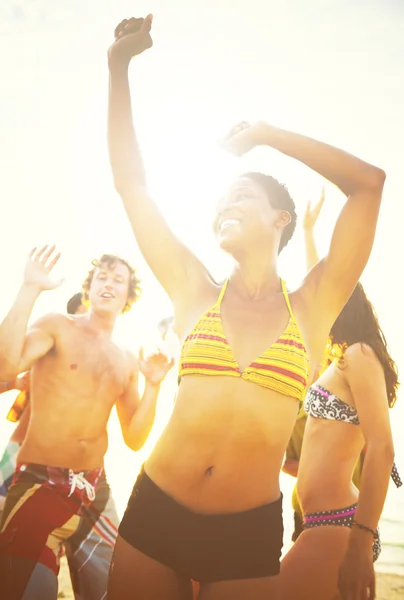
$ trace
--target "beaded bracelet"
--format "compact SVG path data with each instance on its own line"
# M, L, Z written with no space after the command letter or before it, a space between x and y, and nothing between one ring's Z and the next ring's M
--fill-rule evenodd
M374 539L377 539L377 532L367 526L357 522L358 521L353 520L352 525L357 527L360 529L368 532L371 533Z

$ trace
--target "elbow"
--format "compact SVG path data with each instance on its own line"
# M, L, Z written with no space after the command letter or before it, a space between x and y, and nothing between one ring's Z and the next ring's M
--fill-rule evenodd
M395 454L394 449L394 445L392 439L387 440L377 440L372 442L368 442L366 450L366 457L372 451L380 457L382 457L389 464L393 465Z
M366 191L371 190L377 193L378 195L382 193L384 185L386 179L386 175L385 171L377 167L372 166L370 172L367 173L361 188Z
M370 179L370 188L382 191L383 189L386 178L386 174L384 170L377 167L373 167L373 173L371 178Z
M143 448L145 441L139 442L139 440L138 440L131 439L126 441L126 445L133 451L136 452L140 451Z
M372 195L380 200L386 178L386 174L384 170L374 166L369 166L363 173L359 174L355 182L348 183L340 188L343 193L348 197L363 192L367 193L372 192Z
M145 440L143 437L136 435L125 435L124 438L125 443L132 451L136 452L140 451L143 447L145 443L147 438Z

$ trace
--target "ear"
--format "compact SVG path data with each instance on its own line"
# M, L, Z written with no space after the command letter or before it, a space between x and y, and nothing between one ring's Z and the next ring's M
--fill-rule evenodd
M283 229L291 222L291 216L289 212L285 210L280 210L278 216L276 220L276 224L278 228Z

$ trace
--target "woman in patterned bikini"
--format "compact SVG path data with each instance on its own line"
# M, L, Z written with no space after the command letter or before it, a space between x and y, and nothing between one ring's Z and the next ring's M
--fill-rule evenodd
M254 172L243 175L231 186L218 208L214 226L220 247L234 258L234 268L225 284L218 286L198 259L173 235L149 193L138 144L133 128L128 73L130 60L151 46L151 17L123 21L115 30L115 42L109 50L110 84L109 125L109 148L115 186L121 197L140 249L154 273L173 302L177 332L183 344L180 362L181 379L175 407L169 422L137 479L121 525L112 563L108 593L109 600L133 597L164 600L187 600L192 597L191 579L200 582L199 600L273 600L279 597L279 568L283 530L279 474L284 454L309 377L309 360L316 365L324 349L330 328L351 294L368 259L373 241L385 176L384 172L342 151L312 139L262 123L251 125L244 123L233 129L222 145L238 156L259 145L266 145L297 159L336 184L348 197L335 230L329 255L309 274L300 288L289 295L277 272L277 257L293 234L296 217L293 202L286 188L271 177Z
M328 355L332 362L310 388L305 400L305 410L308 415L299 466L297 489L303 512L303 532L281 563L281 600L334 600L339 593L343 600L360 600L375 597L375 580L373 564L380 552L380 542L377 528L388 487L390 473L398 488L402 484L393 462L394 452L388 410L395 402L398 382L396 365L390 356L374 310L364 292L363 286L359 283L331 329ZM360 494L352 482L352 475L364 445L365 449ZM306 253L318 258L314 240L306 237Z

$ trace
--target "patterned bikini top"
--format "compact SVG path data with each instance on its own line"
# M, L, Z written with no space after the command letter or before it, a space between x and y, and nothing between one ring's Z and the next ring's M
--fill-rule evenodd
M292 311L285 283L281 280L284 297L290 314L290 318L286 329L276 341L242 372L225 335L221 315L221 304L229 281L226 281L215 305L202 316L186 339L183 346L180 359L179 372L180 377L189 375L224 376L237 377L257 384L266 388L297 399L302 401L307 386L309 371L309 359L297 324Z
M314 384L309 389L304 402L304 408L307 414L311 417L345 422L354 425L359 425L360 423L356 409L342 400L320 385ZM400 487L402 482L395 464L393 464L391 476L396 486Z

